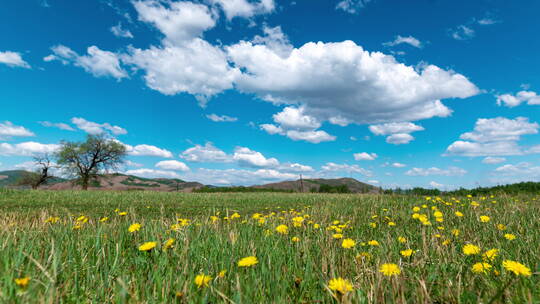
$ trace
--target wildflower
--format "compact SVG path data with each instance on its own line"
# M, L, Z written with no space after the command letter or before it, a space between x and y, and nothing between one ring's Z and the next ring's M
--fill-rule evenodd
M339 239L343 238L343 234L337 233L335 234L333 234L333 238L335 239Z
M139 251L149 251L156 247L157 243L155 242L146 242L139 246Z
M15 278L14 280L16 285L22 288L26 288L28 285L30 281L30 277L23 277L21 278Z
M240 218L241 217L240 214L239 214L235 212L235 213L230 216L230 219Z
M460 233L460 230L458 229L453 229L452 231L452 235L456 237L458 237Z
M508 240L512 240L516 239L516 236L513 234L508 234L510 233L504 235L504 237Z
M227 271L225 270L221 270L218 274L217 276L220 278L226 277L225 276Z
M402 272L397 264L389 263L385 263L387 264L382 264L379 269L379 272L386 276L393 276L398 275Z
M367 252L359 252L361 253L357 254L355 258L358 260L361 260L365 258L366 260L370 260L371 258L371 254Z
M138 223L134 223L129 226L128 231L131 233L139 231L142 226Z
M200 274L196 276L194 281L195 285L197 285L198 288L207 287L209 282L212 278L212 277L207 275L201 274Z
M171 238L169 238L163 245L163 250L165 250L169 249L173 247L175 242L175 239Z
M339 293L343 295L353 290L353 285L347 280L340 277L332 279L328 282L328 287L333 291L339 292Z
M277 230L275 231L281 234L288 234L288 227L285 225L281 225L277 226L275 230Z
M442 244L442 245L446 246L450 244L451 242L451 240L447 239L443 241Z
M300 238L295 236L294 238L293 236L292 240L291 238L292 242L299 242L300 240Z
M503 224L498 224L497 227L498 230L502 231L506 230L506 226Z
M314 223L313 228L316 229L320 228L320 225L319 224L315 224Z
M492 267L493 266L487 263L477 263L473 265L471 270L475 273L482 274L487 274L491 269Z
M258 262L257 258L254 256L251 256L243 258L238 261L238 266L241 267L250 267L256 265Z
M357 243L353 240L349 238L342 240L342 246L343 248L348 249L353 248L356 244Z
M462 250L465 255L472 255L479 254L480 252L480 247L477 246L472 244L466 244L463 248Z
M414 208L413 206L413 210L412 208L413 212L415 212L415 213L420 211L421 210L420 207L415 206Z
M83 227L82 226L81 224L78 224L73 226L73 230L79 230Z
M49 223L53 224L57 222L59 219L59 217L50 217L44 221L46 222L44 223Z
M388 222L388 226L396 226L396 223L394 222Z
M210 216L210 218L212 222L213 223L214 223L219 220L219 217L215 216Z
M480 216L480 221L484 223L486 223L490 221L490 217L488 216Z
M463 217L464 216L463 213L459 212L461 211L456 211L454 214L458 217Z
M302 217L295 217L293 218L292 219L294 228L295 227L301 227L304 220L304 218Z
M483 258L486 260L493 261L498 255L499 250L497 249L490 249L483 254Z
M376 228L377 226L378 225L374 222L371 222L370 224L371 228Z
M413 250L411 249L406 249L408 250L404 250L400 251L400 254L404 257L409 257L413 254Z
M123 211L125 212L119 212L118 215L121 216L126 216L127 214L127 212Z
M515 275L520 276L520 275L525 276L531 276L531 271L529 268L522 264L518 262L509 260L505 260L502 265L505 269L514 273Z
M400 236L398 238L398 242L402 243L406 243L407 241L408 240L404 237Z
M105 222L109 220L109 217L102 217L100 220L100 222Z
M378 241L374 240L370 240L372 241L368 241L368 245L373 246L378 246L380 245Z
M443 217L443 213L439 211L435 211L433 215L437 218Z

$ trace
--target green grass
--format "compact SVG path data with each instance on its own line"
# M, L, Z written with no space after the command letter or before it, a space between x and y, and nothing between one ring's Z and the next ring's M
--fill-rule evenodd
M340 301L354 303L489 303L540 303L540 281L538 275L540 264L540 202L534 196L459 198L460 204L447 197L441 198L450 205L420 197L404 196L262 193L192 193L65 191L28 191L0 190L0 302L5 303L272 303L330 303ZM483 249L499 248L499 255L491 264L498 273L481 275L471 272L471 265L482 260L481 256L465 256L461 250L469 241ZM334 231L327 230L335 220L349 224L343 231L344 237L354 239L357 243L353 249L341 249L341 240L333 239ZM329 280L338 277L348 279L355 289L345 295L333 294L327 287ZM517 261L529 267L534 274L528 277L516 276L500 266L505 259ZM378 270L382 263L397 263L401 269L401 275L386 278ZM419 213L428 215L433 226L426 226L411 217L413 207L427 204ZM239 268L236 263L241 258L254 255L260 262L251 268ZM198 288L194 283L195 276L202 273L213 277L207 288ZM175 232L169 228L178 218L189 219L191 223ZM147 241L157 241L157 246L152 252L140 252L138 246ZM90 219L78 230L73 229L77 216L86 215ZM18 287L13 279L27 276L32 279L26 288ZM434 221L432 205L445 214L441 223ZM293 227L292 217L308 215L301 227ZM275 233L275 226L285 223L289 228L289 235ZM163 251L162 245L169 237L177 240L173 248ZM408 248L416 250L411 258L402 258L399 251ZM269 215L263 224L251 218L254 213ZM135 222L143 225L140 231L129 234L128 227ZM369 240L378 240L380 247L362 245ZM518 237L511 242L502 236L511 232ZM44 222L52 215L61 219L53 224ZM477 219L485 214L492 219L486 224ZM236 212L242 216L238 219L224 220ZM371 258L356 258L362 252L370 253ZM497 230L497 224L506 224L507 231ZM407 237L407 244L396 241L399 236ZM453 228L461 230L458 238L452 235ZM222 269L227 271L223 278L215 278ZM453 215L457 209L465 214L461 218ZM126 216L119 216L115 209L128 212ZM218 214L219 220L214 223L209 218ZM290 240L295 236L301 239L296 244ZM101 217L109 217L108 222L99 222ZM471 205L473 200L479 203L478 208ZM395 222L397 226L387 226L389 221Z

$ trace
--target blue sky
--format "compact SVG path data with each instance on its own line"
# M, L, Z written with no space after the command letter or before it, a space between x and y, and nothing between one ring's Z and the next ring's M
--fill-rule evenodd
M540 47L538 14L540 3L532 0L514 1L492 0L464 1L319 0L315 1L239 0L173 1L137 0L70 1L66 0L8 1L0 12L0 84L0 169L31 168L32 155L54 151L61 140L83 140L86 134L105 134L127 145L130 160L120 171L146 177L175 177L218 185L249 185L297 178L301 174L308 177L330 177L349 176L384 187L432 187L447 189L540 179L539 90Z

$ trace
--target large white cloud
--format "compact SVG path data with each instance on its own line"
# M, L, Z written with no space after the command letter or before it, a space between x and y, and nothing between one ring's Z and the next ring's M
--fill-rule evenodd
M101 124L89 121L83 118L75 117L70 120L74 124L80 129L84 131L89 134L96 135L102 134L108 131L115 135L120 135L127 134L127 130L121 127L112 125L108 123L103 123Z
M236 147L233 156L233 160L237 162L241 166L257 168L270 168L279 166L279 161L275 158L267 158L261 153L250 149L245 147Z
M407 171L405 174L409 176L429 176L433 175L452 176L461 176L467 173L467 171L461 168L455 167L450 167L447 169L441 169L436 167L426 168L416 168L416 167Z
M65 65L70 64L83 68L86 72L90 73L96 77L112 77L119 80L128 76L127 72L121 67L120 63L119 56L113 52L101 50L96 46L91 46L87 48L87 55L80 55L68 47L61 45L51 47L53 54L45 57L44 60L48 62L50 61L57 60L61 62Z
M165 161L161 161L155 164L155 167L166 170L181 171L188 171L190 170L188 166L184 163L176 160L167 160Z
M193 147L187 149L180 154L180 157L190 162L201 162L216 163L231 162L232 158L220 149L214 146L211 142L207 142L204 146L197 144Z
M492 171L490 181L494 183L513 183L527 181L540 181L540 166L530 163L526 162L522 162L517 164L507 164L499 167Z
M3 139L7 139L11 137L24 137L35 136L35 134L29 130L22 126L18 126L9 121L3 121L5 122L0 122L0 140Z
M152 145L142 144L134 146L133 146L125 144L124 145L128 154L134 156L151 156L167 158L172 158L173 156L172 152L169 151L165 149L162 149Z
M254 2L251 2L247 0L210 0L211 3L217 4L221 7L224 12L227 19L230 20L236 17L250 18L257 14L263 14L272 12L275 8L274 0L262 0Z
M45 144L29 141L31 142L24 142L16 144L0 143L0 155L9 156L33 156L41 154L52 153L56 152L60 146L57 144Z
M461 140L456 141L448 147L445 155L478 156L493 156L516 155L527 153L533 153L533 151L527 152L525 148L519 146L518 142L523 135L533 134L537 134L540 126L536 123L529 122L528 118L522 117L518 117L514 119L510 119L502 117L487 119L482 118L477 120L473 131L464 133L460 137Z
M15 67L30 68L30 65L25 61L23 59L20 53L16 52L8 51L3 51L5 52L0 51L0 64L3 64L7 65L11 67Z
M423 65L416 68L397 62L394 57L377 52L368 52L351 41L332 43L308 43L298 48L294 48L286 57L264 44L257 44L253 42L242 41L226 48L231 59L243 72L236 82L237 87L243 91L257 94L261 99L278 104L297 104L305 106L305 114L317 117L320 121L337 117L357 123L375 123L419 120L437 116L442 117L450 115L451 110L441 103L441 99L452 98L467 98L478 93L479 89L463 75L431 65Z

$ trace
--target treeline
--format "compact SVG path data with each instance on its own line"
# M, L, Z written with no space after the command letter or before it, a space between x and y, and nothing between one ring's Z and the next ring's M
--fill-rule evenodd
M443 195L441 194L460 196L470 195L477 196L500 193L512 195L526 193L524 194L536 193L540 193L540 182L522 182L519 183L489 187L480 187L469 189L462 188L451 191L441 191L437 189L429 189L417 187L410 189L399 189L401 188L383 190L385 194L406 194L413 195L432 196Z
M334 186L326 184L321 184L318 189L314 187L309 190L313 193L351 193L351 192L347 185L340 185Z
M263 188L245 187L241 186L235 187L210 187L206 186L196 189L194 189L193 192L200 193L212 193L235 192L280 192L291 193L296 191L284 189Z

